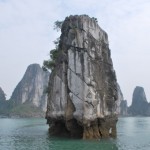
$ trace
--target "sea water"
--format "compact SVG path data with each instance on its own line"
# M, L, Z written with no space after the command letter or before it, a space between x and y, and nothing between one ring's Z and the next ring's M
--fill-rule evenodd
M46 125L46 120L44 119L15 119L1 118L0 121L0 150L150 150L150 118L148 117L127 117L125 118L119 118L117 125L117 137L116 139L102 140L82 140L62 138L51 137L48 133L48 125Z

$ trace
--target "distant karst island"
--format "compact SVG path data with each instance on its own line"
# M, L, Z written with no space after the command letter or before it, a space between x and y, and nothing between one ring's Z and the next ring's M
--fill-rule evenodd
M18 84L14 90L9 100L6 100L5 94L1 88L0 89L0 116L13 117L45 117L45 113L47 105L47 96L46 91L48 83L49 76L49 72L48 71L46 72L41 68L39 64L33 64L29 65L22 79Z
M136 86L133 93L132 102L131 106L128 108L128 115L131 116L150 116L150 104L147 100L145 92L143 87L137 86Z

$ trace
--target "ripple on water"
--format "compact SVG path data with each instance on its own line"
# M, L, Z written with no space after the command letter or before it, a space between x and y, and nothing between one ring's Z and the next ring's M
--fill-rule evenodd
M144 118L136 117L138 118L133 118L129 117L131 118L119 118L118 125L117 123L118 136L116 140L112 139L108 140L91 141L85 140L77 140L61 138L53 138L49 136L48 131L48 127L46 123L45 119L0 119L0 150L71 150L101 150L99 149L106 150L149 150L150 144L150 137L149 139L150 131L150 118Z

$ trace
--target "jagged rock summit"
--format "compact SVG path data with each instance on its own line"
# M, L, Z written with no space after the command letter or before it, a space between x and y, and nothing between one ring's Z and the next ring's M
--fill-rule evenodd
M118 98L116 75L113 67L110 50L109 48L108 37L105 31L100 28L95 18L91 18L86 15L74 15L66 18L63 23L61 30L61 34L58 48L59 54L58 58L57 58L55 67L51 73L49 83L48 103L47 107L47 111L46 115L47 121L50 126L49 133L55 135L66 135L71 137L75 137L87 139L95 139L104 137L116 137L117 110L116 102Z
M136 87L134 90L132 99L132 103L128 110L129 114L132 116L139 116L137 115L144 116L150 116L150 105L147 100L145 92L143 87L137 86Z
M44 91L48 84L49 76L49 72L44 72L40 66L39 64L32 64L30 65L29 65L22 79L18 84L13 92L11 98L9 99L14 102L16 106L20 104L28 103L32 104L31 103L35 106L40 108L44 111L46 111L47 99L46 93L44 93Z

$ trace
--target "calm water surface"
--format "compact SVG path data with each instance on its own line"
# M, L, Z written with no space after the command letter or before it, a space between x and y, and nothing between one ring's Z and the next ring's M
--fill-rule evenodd
M135 118L129 117L131 118L120 118L117 125L118 132L118 136L117 139L104 140L96 141L92 141L78 140L59 138L53 138L49 136L48 131L48 125L46 125L46 120L44 119L11 119L1 118L0 121L0 150L149 150L150 148L150 118L143 118L141 117Z

